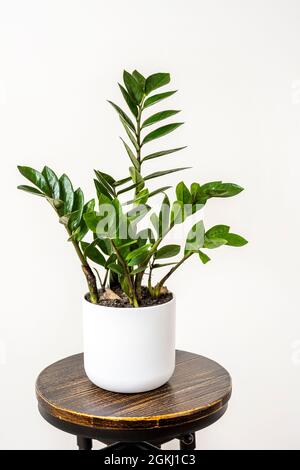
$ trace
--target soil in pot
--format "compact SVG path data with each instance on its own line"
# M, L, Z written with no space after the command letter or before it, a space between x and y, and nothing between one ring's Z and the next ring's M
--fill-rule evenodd
M102 298L104 292L102 291L99 292L99 305L110 307L125 308L133 308L129 301L128 297L124 293L119 287L114 287L113 292L120 298L112 299ZM157 298L152 298L149 292L147 287L143 286L142 289L142 295L139 304L140 307L144 307L151 306L160 305L170 301L173 297L172 293L167 291L167 292L162 294ZM89 300L89 294L85 297Z

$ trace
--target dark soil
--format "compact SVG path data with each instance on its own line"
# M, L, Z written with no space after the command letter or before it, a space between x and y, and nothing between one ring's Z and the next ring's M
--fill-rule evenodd
M161 295L157 298L152 298L149 293L147 287L142 287L142 297L139 301L139 307L145 307L158 305L163 304L168 302L173 299L173 294L170 292ZM127 308L133 308L133 306L129 304L129 300L121 289L116 287L112 289L121 299L107 300L109 299L100 299L99 305L110 307ZM89 295L87 295L87 300L89 300ZM101 297L101 290L99 294Z

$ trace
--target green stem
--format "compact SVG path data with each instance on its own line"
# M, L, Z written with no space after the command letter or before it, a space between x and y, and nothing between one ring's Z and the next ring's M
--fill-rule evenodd
M117 257L119 261L122 266L129 285L132 296L132 299L130 299L135 307L139 307L138 301L136 295L134 284L133 284L131 276L129 272L128 267L121 254L114 242L112 239L111 242Z
M91 303L98 303L99 299L97 284L96 278L91 268L85 258L81 250L77 241L72 238L72 233L70 229L66 226L65 227L69 237L75 249L77 255L81 263L82 269L85 275L87 282L89 290ZM55 211L60 218L59 211L48 199L48 201Z
M159 296L160 291L163 286L167 280L191 255L192 257L193 252L190 252L186 255L174 266L170 270L157 284L155 287L155 295L158 296Z

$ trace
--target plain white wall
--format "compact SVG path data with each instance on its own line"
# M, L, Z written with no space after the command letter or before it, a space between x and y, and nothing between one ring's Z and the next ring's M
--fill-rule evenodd
M181 117L187 124L163 140L162 146L188 144L186 151L149 163L149 171L189 164L194 170L163 180L175 183L181 177L187 182L221 179L241 184L247 189L236 198L210 201L204 215L206 226L224 222L249 239L250 243L242 249L224 248L211 252L213 261L204 267L195 258L175 275L169 284L178 297L178 347L206 355L222 363L232 374L234 391L228 412L219 422L198 434L198 448L209 449L300 448L299 422L300 416L299 391L300 379L299 247L300 69L299 52L300 30L300 3L296 0L200 1L152 1L46 0L0 0L0 94L1 250L0 415L0 447L10 449L71 449L75 447L74 438L51 427L38 414L34 392L34 380L42 368L60 358L81 351L81 299L85 286L79 264L62 228L45 202L15 190L24 181L15 168L18 163L40 168L46 163L61 173L65 171L90 197L93 193L92 168L99 168L121 177L127 170L128 163L118 138L122 131L116 115L105 99L122 102L117 86L124 68L137 68L147 75L161 70L172 73L172 87L180 90L167 104L183 110Z

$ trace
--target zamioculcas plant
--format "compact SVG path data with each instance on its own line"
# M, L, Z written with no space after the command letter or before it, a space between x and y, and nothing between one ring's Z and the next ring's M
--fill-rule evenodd
M170 310L169 325L157 325L162 344L156 345L157 351L149 367L158 369L154 378L145 380L127 368L124 360L121 365L126 373L125 387L121 383L118 358L112 358L110 365L110 379L104 378L105 372L94 360L96 350L98 355L105 354L103 345L96 334L99 315L92 323L90 314L85 321L86 325L92 324L91 329L86 326L86 344L92 345L85 353L86 371L93 382L108 389L118 391L141 391L160 385L170 378L170 372L174 365L174 330L169 326L173 323L174 301L165 284L173 273L186 261L195 254L204 265L210 260L207 252L223 245L237 247L245 245L247 241L241 236L231 232L229 225L219 224L206 230L201 219L192 226L182 245L165 243L165 238L174 228L199 212L211 198L227 198L238 194L244 189L236 184L217 181L205 183L193 182L189 187L183 180L177 184L173 200L167 194L170 186L159 186L152 191L147 187L148 181L187 169L187 165L148 173L147 166L149 161L166 162L166 157L185 148L179 147L147 152L148 143L157 140L174 131L184 123L164 121L180 113L175 109L155 110L156 105L174 94L175 91L159 90L170 82L170 75L166 73L156 73L146 78L136 70L130 73L124 70L123 83L118 85L126 105L126 110L109 101L118 114L126 136L121 138L124 151L130 162L128 174L117 180L111 175L95 169L95 185L97 196L97 208L94 199L85 204L81 188L74 191L69 178L65 175L58 179L53 171L46 167L40 173L32 168L20 166L19 170L34 186L18 186L22 190L44 197L54 209L65 228L79 258L88 283L89 295L85 302L85 310L91 309L87 305L95 304L98 309L104 306L109 318L106 328L105 352L111 347L106 344L117 336L115 326L107 327L116 312L122 307L121 336L117 339L121 344L125 333L132 337L132 327L129 331L125 319L134 307L141 317L149 305L154 306L161 312ZM162 194L158 210L153 210L150 205L152 197ZM144 354L148 357L147 341L144 337L148 328L155 328L149 324L144 332L138 331L145 341ZM145 370L142 347L140 366L136 364L137 369ZM169 351L165 358L159 357L165 350L165 343L169 343ZM99 265L103 273L91 267L91 262ZM159 277L153 275L161 270L165 273ZM148 315L145 320L145 326L150 320Z

